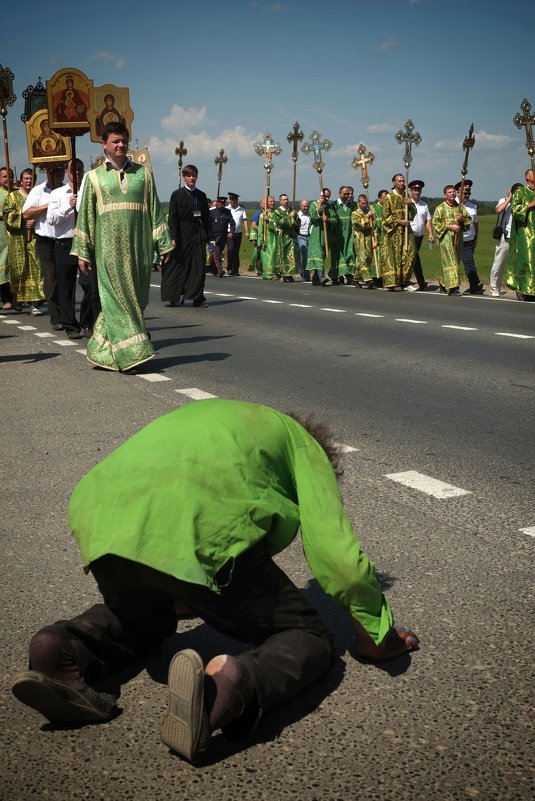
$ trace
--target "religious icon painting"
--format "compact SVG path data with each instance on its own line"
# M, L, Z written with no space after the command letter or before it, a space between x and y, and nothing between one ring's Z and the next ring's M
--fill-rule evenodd
M130 139L132 122L134 115L130 106L129 95L129 89L125 87L119 87L112 84L107 84L100 87L91 87L90 94L90 107L91 111L90 118L90 137L93 142L101 142L103 129L109 123L116 122L124 124L128 130Z
M49 114L47 109L38 110L25 124L27 138L29 161L33 164L47 164L56 162L66 162L71 156L70 139L60 135L51 129L49 121Z
M80 71L73 68L59 70L47 83L47 96L50 125L51 129L68 129L89 130L90 91L93 85L91 80Z

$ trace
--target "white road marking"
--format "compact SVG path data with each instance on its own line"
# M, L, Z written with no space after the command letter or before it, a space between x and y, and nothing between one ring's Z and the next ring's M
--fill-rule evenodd
M3 322L8 325L20 325L20 321L12 319L4 319Z
M427 321L418 320L405 318L395 318L396 321L414 324L427 324Z
M519 529L519 531L532 537L535 537L535 526L531 526L533 527L528 527Z
M454 486L415 471L407 471L399 473L386 474L385 477L411 488L416 489L434 497L441 499L456 497L468 494L472 494L468 491Z
M33 331L37 330L36 327L29 325L23 325L19 326L19 329L25 331Z
M137 377L141 378L150 382L155 382L168 381L172 380L168 377L160 374L154 374L148 373L146 374L137 374Z
M495 332L495 335L509 337L513 338L528 339L535 339L535 336L519 334L502 332Z
M234 297L234 295L229 293L211 293L214 294L215 296L226 297Z
M68 340L54 340L54 343L59 345L62 346L74 346L76 343L74 341Z
M445 328L458 330L467 331L475 331L479 330L477 328L469 327L454 325L443 325L440 327Z
M48 332L39 332L34 335L41 338L52 338L56 335Z
M195 400L199 400L213 398L218 397L197 388L188 388L186 389L177 389L173 391L187 396Z
M283 301L275 300L262 300L262 302L272 304L283 304Z
M238 296L238 299L251 300L257 300L257 298L256 297L244 296Z
M335 444L342 453L347 453L356 452L361 450L352 446L341 443L335 443Z
M356 313L356 316L359 316L373 318L384 318L384 315L379 314L365 313Z
M290 302L289 306L303 308L313 308L313 306L309 304L291 303Z
M339 313L346 313L346 310L332 308L326 307L320 307L320 310L325 311Z
M85 356L87 355L87 350L85 349L77 349L77 351L76 352Z

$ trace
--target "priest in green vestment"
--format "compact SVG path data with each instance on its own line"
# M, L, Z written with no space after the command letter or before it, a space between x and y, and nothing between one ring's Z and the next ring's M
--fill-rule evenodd
M86 174L71 253L78 257L81 272L86 273L96 265L101 311L93 327L93 335L87 345L87 357L90 362L103 368L115 371L129 370L146 361L155 354L142 314L148 302L153 254L155 246L166 264L173 248L168 227L163 214L150 170L127 159L128 131L122 123L110 123L103 130L104 164Z
M513 194L510 204L512 218L508 265L506 269L505 280L506 285L517 292L519 299L535 299L535 217L533 211L535 207L535 173L530 169L525 173L526 185L518 188Z
M357 206L351 199L351 190L349 186L340 186L339 191L339 197L332 206L333 225L332 262L331 274L333 282L352 284L354 279L355 271L355 264L354 241L352 223L352 213Z
M462 258L463 246L463 240L462 233L470 227L471 219L464 206L460 208L455 198L456 192L454 185L446 185L443 190L444 196L443 202L438 205L433 215L432 222L433 228L440 245L441 267L441 289L451 295L459 294L459 266Z
M327 230L327 244L330 248L333 237L332 227L333 221L332 208L329 202L331 195L330 189L325 187L322 194L318 200L311 203L309 211L310 217L310 231L308 245L308 253L307 268L311 276L313 285L325 284L327 279L324 273L324 268L326 253L325 230Z
M9 290L9 276L7 256L7 233L3 218L3 206L8 194L8 177L7 168L4 167L0 169L0 291L3 307L9 308L11 305L11 294Z
M374 213L374 231L376 242L376 258L373 265L372 272L377 284L382 284L382 274L383 250L384 248L382 230L382 223L383 207L384 201L389 192L385 188L378 192L377 200L370 206Z
M33 304L44 300L42 271L36 248L35 235L33 231L34 220L25 220L22 215L22 209L32 187L33 177L32 169L28 168L20 173L20 188L8 194L3 205L3 214L7 235L7 259L9 266L9 277L14 304L17 308L22 302Z
M293 276L298 272L296 264L295 252L296 246L296 238L298 227L297 213L289 210L289 202L288 195L282 193L279 197L279 207L274 209L272 217L272 221L277 229L277 265L284 282L293 281Z
M411 200L405 197L405 179L402 174L398 174L393 177L393 190L386 196L383 206L382 223L383 249L382 253L383 259L382 268L383 286L392 291L397 287L403 288L409 280L415 255L415 242L410 223L416 213L415 207ZM405 234L408 230L407 245L405 247Z
M261 255L262 277L265 280L279 280L281 276L280 263L278 248L277 224L274 217L275 203L275 197L268 195L267 202L267 209L262 212L258 220L257 241L259 250Z
M351 217L354 239L355 259L356 263L355 272L357 281L363 283L369 288L375 288L374 277L372 273L374 217L373 211L369 208L368 199L365 194L360 194L357 199L357 207L352 213Z

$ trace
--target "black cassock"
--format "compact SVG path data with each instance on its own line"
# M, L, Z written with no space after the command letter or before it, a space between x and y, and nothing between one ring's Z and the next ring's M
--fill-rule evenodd
M204 300L203 294L206 271L205 265L207 236L210 226L210 218L206 194L197 189L191 191L183 187L173 192L170 201L168 222L171 236L176 244L169 261L162 271L161 292L161 300L179 303L181 296L196 302Z

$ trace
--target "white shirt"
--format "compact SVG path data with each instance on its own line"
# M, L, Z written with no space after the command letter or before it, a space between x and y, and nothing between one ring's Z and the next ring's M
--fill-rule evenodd
M499 223L504 231L507 238L511 237L510 236L512 220L512 216L509 203L504 211L500 215ZM503 204L506 200L506 198L501 198L496 206Z
M413 202L416 210L416 214L413 220L410 222L412 231L416 237L423 236L426 229L426 222L431 219L431 215L428 206L421 198L418 202Z
M70 204L70 199L74 195L69 183L54 190L50 193L47 214L47 223L54 228L56 239L72 238L74 234L75 222L74 208Z
M49 202L49 197L53 190L48 185L46 181L37 185L31 189L23 206L23 212L31 208L42 206ZM35 218L34 230L37 235L50 238L56 238L55 229L47 223L47 214L44 210L39 216Z
M475 239L476 232L474 223L477 222L477 206L471 201L465 201L462 205L464 206L469 215L471 219L471 223L468 229L463 232L463 241L471 241ZM459 199L457 195L457 200L459 203Z
M235 223L235 234L242 233L243 229L243 224L247 217L245 209L240 204L235 208L230 205L226 207L230 210Z
M308 236L310 229L310 215L307 213L300 210L297 215L300 222L300 226L298 234L300 236Z

